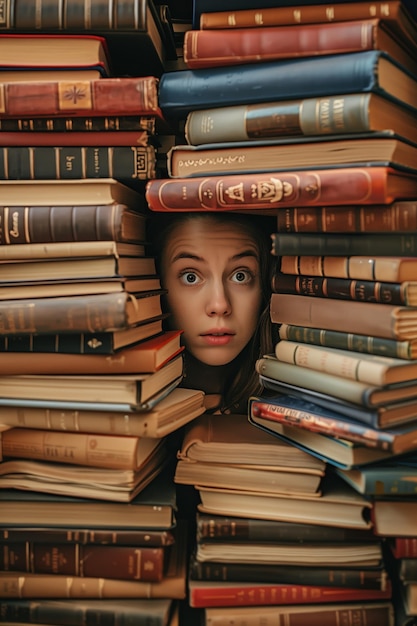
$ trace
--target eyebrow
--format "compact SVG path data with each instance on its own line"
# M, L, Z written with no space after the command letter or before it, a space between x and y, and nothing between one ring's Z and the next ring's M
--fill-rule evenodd
M179 253L172 258L171 263L173 263L181 259L189 259L202 262L206 262L204 258L190 252L185 251ZM248 249L241 252L235 255L228 260L232 262L243 258L252 257L259 261L259 254L252 249Z

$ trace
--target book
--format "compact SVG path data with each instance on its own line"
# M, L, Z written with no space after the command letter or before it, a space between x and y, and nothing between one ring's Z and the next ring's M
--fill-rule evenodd
M359 468L349 469L337 468L334 470L360 493L373 497L378 497L390 496L394 497L401 496L411 496L415 495L417 491L416 484L417 467L414 460L415 456L409 454L410 462L407 464L407 457L400 459L395 462L385 461L381 463Z
M113 178L130 183L152 179L155 175L155 168L156 160L155 149L152 145L144 146L10 146L0 148L0 180L7 180L58 179Z
M166 178L147 180L145 195L150 210L159 212L188 211L230 211L237 210L266 211L272 216L277 209L295 206L319 206L352 203L390 203L397 199L417 196L417 178L389 167L367 166L322 169L262 172L256 174L197 176L174 179Z
M89 619L97 623L104 619L110 619L114 623L119 620L123 623L129 620L134 620L137 626L144 626L147 619L149 626L168 626L173 602L170 598L152 599L126 599L121 600L116 598L94 599L87 598L77 599L58 598L54 600L39 598L35 600L27 599L9 599L3 598L2 605L5 619L20 623L24 620L32 624L50 624L72 626L77 626L80 619L84 620Z
M0 35L0 51L1 57L0 70L40 70L49 68L88 69L96 69L104 77L112 74L111 59L105 38L97 35L75 34L53 34L7 33L2 31Z
M165 117L169 120L183 120L193 110L224 106L312 97L331 96L341 94L374 92L408 106L415 107L416 77L381 50L366 50L361 52L301 58L249 63L231 69L227 66L211 68L203 68L197 72L190 69L169 71L160 78L159 103Z
M299 255L295 256L283 255L280 259L280 269L281 273L298 274L365 280L369 280L400 283L414 280L417 266L415 258L398 256L373 256L328 257Z
M342 414L324 408L319 405L288 395L281 394L270 398L263 396L250 396L248 410L250 422L256 424L259 418L264 422L271 422L269 428L273 432L275 423L282 424L345 439L368 447L387 451L397 455L415 449L417 442L417 425L415 417L411 410L406 424L401 427L402 419L394 420L392 426L389 421L385 424L383 417L370 411L366 419L350 419Z
M98 435L110 434L116 436L160 438L165 436L187 424L204 412L204 395L202 391L176 387L149 410L140 412L134 411L109 411L94 409L67 410L63 409L55 409L39 406L0 407L0 422L6 424L17 427L39 429L43 431L67 431L73 433L94 433Z
M388 130L377 133L368 134L332 135L300 138L296 137L244 142L229 142L218 144L203 144L195 146L176 144L169 151L167 157L168 175L173 178L186 178L190 176L207 176L223 174L252 174L256 172L272 172L277 169L290 170L306 168L317 168L368 166L389 166L411 172L416 172L417 145L407 141ZM293 233L285 233L289 240Z
M4 226L0 234L0 245L18 244L21 246L25 244L41 244L65 241L71 242L80 241L90 241L139 242L146 240L146 215L135 209L130 205L115 202L107 204L99 204L87 206L81 204L61 206L10 206L6 205L0 207L0 219ZM13 255L19 252L16 248Z
M121 130L111 133L99 131L92 133L85 133L85 131L74 131L69 133L66 131L50 133L46 133L42 131L38 132L34 131L30 133L30 137L28 137L20 131L4 131L0 132L0 146L26 146L30 143L31 146L92 146L96 147L105 146L140 146L144 147L153 144L153 137L145 130L130 130L124 131Z
M259 493L225 489L203 487L199 488L201 502L198 506L198 510L205 513L238 516L248 516L262 519L288 521L363 529L370 528L369 509L373 506L369 501L341 479L337 482L336 477L332 477L331 484L323 483L323 492L320 497L300 495L283 495Z
M286 445L280 445L269 435L255 431L248 422L247 415L232 414L225 420L214 414L204 414L192 422L186 429L178 455L178 459L190 463L193 467L197 463L213 463L243 466L255 469L264 466L268 467L279 466L294 469L302 468L321 474L324 469L324 464L292 449Z
M66 402L71 403L74 399L74 388L77 388L76 403L87 403L93 410L96 406L108 404L114 405L115 409L119 405L122 411L129 407L137 410L153 397L165 388L181 378L183 371L183 358L181 354L172 359L155 372L146 374L100 375L56 375L52 374L4 376L0 377L0 383L2 399L12 399L16 401L39 400L43 402Z
M416 73L417 64L415 60L417 38L408 38L403 32L402 37L392 35L381 18L355 19L342 22L323 22L311 24L274 25L270 26L265 25L261 28L241 27L236 29L226 27L220 31L214 30L191 29L185 33L183 53L186 66L191 69L213 68L220 66L232 66L250 63L266 62L274 60L300 58L324 55L353 53L365 50L383 50L412 72ZM400 22L396 24L400 31Z
M310 345L300 342L281 340L276 343L275 350L275 356L281 361L294 364L304 368L309 368L319 371L323 371L334 375L352 379L378 386L382 386L409 381L417 378L417 362L404 359L397 359L345 350Z
M17 67L13 69L9 67L3 70L0 65L0 83L18 82L22 81L27 82L33 80L37 82L56 80L84 80L86 81L99 79L103 76L101 67L85 68L71 68L59 67L61 68L50 67L41 69Z
M349 469L363 466L392 458L392 454L379 448L366 446L360 443L343 438L302 428L281 422L276 422L257 416L256 421L251 419L252 424L303 451L312 455L334 467Z
M323 536L331 543L355 543L368 542L375 539L371 529L355 529L325 525L321 526L300 522L300 523L236 516L209 514L197 512L196 517L196 542L232 542L241 544L252 543L298 542L310 544L323 541Z
M416 250L416 236L412 233L397 233L350 233L348 237L338 233L272 233L272 254L278 255L293 256L296 252L301 256L397 256L415 256Z
M244 9L255 9L259 10L257 3L253 0L246 0L242 6L242 0L228 0L222 3L217 0L213 2L209 2L209 0L196 0L193 4L193 24L196 28L200 22L200 16L204 13L210 13L220 11L232 11ZM311 5L315 6L325 5L329 8L329 4L322 0L317 1L313 0L304 0L301 6L299 0L280 0L280 7L291 7L292 11L296 10L296 15L300 15L300 11ZM413 18L417 17L416 7L412 0L403 0L402 4L406 7ZM331 14L337 9L340 4L344 4L345 0L334 0L331 5ZM263 0L263 5L262 9L267 8L276 7L274 0ZM350 4L356 4L359 0L351 0Z
M125 204L130 208L138 207L140 209L144 207L143 194L118 180L104 177L105 178L64 179L26 180L23 186L19 180L0 180L0 186L2 201L2 206L17 207L27 206L46 207L71 206L80 205L87 207L117 203ZM86 217L90 209L86 210Z
M169 51L158 11L152 2L134 1L117 5L112 12L107 1L92 5L86 8L75 1L68 2L62 11L58 2L42 4L37 9L23 0L17 5L7 2L3 13L2 28L10 32L49 33L70 33L85 34L89 33L100 34L106 38L115 73L121 75L159 74L164 71ZM146 70L142 61L146 58Z
M210 581L251 582L256 581L265 583L320 585L328 587L341 587L381 589L385 586L388 574L385 569L380 567L374 568L366 567L362 569L354 566L336 567L332 565L328 567L316 566L301 566L289 564L282 565L273 563L269 564L261 564L241 562L237 564L228 562L206 561L200 562L192 555L189 565L189 578L195 580Z
M190 606L196 608L234 606L243 606L272 605L276 608L281 604L292 604L338 602L343 602L351 600L376 600L389 599L391 595L390 584L386 590L375 590L344 587L332 587L313 585L269 583L246 582L212 581L198 581L191 578L188 583Z
M417 503L415 497L409 496L402 496L393 498L374 498L371 516L375 535L378 537L415 537L415 511Z
M160 547L173 545L175 539L172 530L156 529L116 529L104 530L94 527L89 528L79 525L78 527L52 526L35 527L31 526L24 527L6 526L0 527L0 540L1 544L31 541L43 544L66 543L84 545L114 545L129 546L134 545Z
M416 349L417 345L415 341L409 341L399 342L392 340L346 332L322 330L318 328L311 328L289 324L282 324L279 328L279 338L288 340L304 342L309 344L320 345L348 350L353 350L359 352L404 359L415 359L417 355Z
M385 407L389 411L392 405L394 414L404 402L414 402L417 398L413 383L382 386L370 385L349 379L297 366L279 361L274 355L266 355L257 361L254 366L261 377L269 379L261 381L273 386L274 390L286 393L291 389L291 395L300 395L299 390L303 389L304 396L318 404L343 413L351 417L366 416L362 409L366 410ZM357 412L351 411L356 407Z
M24 599L51 598L60 600L64 598L84 598L99 599L146 598L184 599L186 590L186 530L180 520L176 534L176 540L169 552L169 558L165 575L160 582L152 582L132 580L122 580L114 578L71 576L56 574L39 574L16 572L0 572L0 597L10 599Z
M212 606L204 609L207 626L229 626L231 619L234 626L273 626L276 621L277 612L285 618L290 626L296 626L307 623L311 626L339 626L341 619L353 620L360 626L379 626L383 624L394 626L394 614L392 602L366 602L361 603L351 601L346 604L342 602L332 603L281 605L270 605L242 607L238 606L217 608Z
M384 338L400 340L412 340L417 337L414 325L414 318L417 312L417 308L398 305L382 305L378 303L370 302L352 301L347 305L344 301L333 298L311 298L300 295L288 294L273 294L271 295L270 308L271 322L276 323L293 323L299 325L339 331L347 331L365 335L374 335ZM346 328L345 317L348 305L349 315L348 327Z
M114 132L120 130L144 130L151 134L157 133L157 126L160 127L162 123L158 121L156 115L106 115L88 116L86 111L84 114L74 116L72 114L65 114L61 117L55 117L51 119L50 117L18 117L0 118L0 131L18 131L23 133L40 132L38 131L51 133L67 131L65 132L81 131L92 132L101 131Z
M272 278L272 290L277 293L289 293L315 297L331 298L369 302L376 302L382 304L392 304L412 306L417 306L417 282L411 282L395 283L342 278L284 274L277 271Z
M54 298L41 298L0 301L0 315L2 319L7 309L8 322L4 319L2 330L3 335L16 335L36 333L81 333L106 332L125 329L141 322L150 321L161 315L161 292L150 292L146 294L132 294L125 292L104 294L73 296Z
M279 465L267 466L250 465L244 466L229 464L202 462L190 462L180 459L177 464L174 479L177 484L192 485L198 488L203 486L243 490L278 494L299 493L320 496L320 483L325 471L303 469L302 467L289 470Z
M74 124L78 116L141 116L162 117L158 101L158 91L159 79L154 76L120 76L88 81L64 80L44 82L39 83L33 80L27 82L3 83L0 87L2 95L2 108L0 115L1 120L9 118L35 118L41 116L58 117L69 117L74 118ZM56 124L56 118L51 121Z
M11 374L15 375L24 374L113 374L128 374L156 372L171 359L181 353L185 349L180 344L180 331L168 331L139 343L120 349L115 355L99 354L36 353L14 352L0 353L0 374Z
M399 575L402 582L406 584L413 583L417 582L417 558L402 558L398 564L399 566Z
M300 4L292 8L288 5L263 8L254 8L207 12L200 15L199 29L209 29L259 27L288 24L305 24L327 22L341 22L371 18L381 18L387 26L395 32L407 33L412 39L415 35L415 23L402 0L389 0L383 4L365 1L351 2L338 2L332 5L330 10L327 4Z
M417 203L413 200L401 200L388 205L375 204L366 206L362 205L326 206L314 208L310 207L291 207L277 211L277 232L291 232L362 233L411 232L417 229Z
M5 277L7 281L7 268L15 266L25 265L29 259L35 263L42 261L66 260L70 261L81 258L88 264L90 258L101 259L105 257L112 257L122 263L130 257L138 258L139 267L142 262L147 273L143 272L144 276L151 275L156 275L156 270L152 271L152 261L144 261L146 254L145 242L132 241L124 242L112 240L81 241L69 242L63 241L22 243L13 247L8 245L0 246L0 260L5 270ZM51 280L54 274L51 270ZM142 272L138 272L139 277Z
M7 550L0 552L0 571L42 574L70 575L86 577L116 578L122 580L132 580L158 582L162 581L168 550L162 547L124 546L109 546L68 544L41 544L34 542L24 541L20 543L8 544Z
M186 117L184 130L187 143L194 145L209 143L256 140L277 137L321 135L378 131L389 129L413 141L417 140L417 132L413 113L408 108L375 93L342 94L295 100L264 102L266 103L221 106L216 108L191 111Z

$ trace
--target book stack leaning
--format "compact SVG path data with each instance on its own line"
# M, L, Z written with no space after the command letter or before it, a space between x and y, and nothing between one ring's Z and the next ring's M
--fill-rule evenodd
M185 139L168 153L166 178L148 181L145 194L150 209L157 212L238 211L277 218L271 246L276 264L272 285L271 319L281 333L276 354L264 356L257 365L266 396L249 399L249 419L253 424L326 463L323 497L339 488L364 505L363 515L378 545L386 543L383 533L374 532L373 505L384 499L394 507L400 498L413 498L403 485L397 494L389 482L360 490L355 482L347 480L350 471L370 467L383 468L389 478L401 455L411 476L417 442L415 347L413 354L415 303L414 297L417 202L417 24L402 2L385 3L380 15L374 3L339 3L328 22L320 5L308 6L309 22L294 23L294 11L279 7L270 8L272 22L263 22L263 9L249 7L241 16L253 22L241 28L240 12L234 6L222 27L206 26L211 15L184 35L184 70L163 74L158 97L165 117L181 125ZM380 599L349 587L349 608L327 598L316 596L317 606L297 604L305 620L334 625L346 609L354 622L392 625L401 610L390 587L398 581L392 567ZM217 607L221 592L205 609L206 624L221 626L230 623L256 626L290 609L276 605L269 611L258 598L256 608ZM237 496L204 487L200 491L202 512L212 515L221 495L223 508L218 513L232 518L250 516L250 511L234 508ZM216 568L204 568L198 548L190 569L190 600L197 596L194 575L226 576L230 588L225 555ZM261 517L275 498L266 498L249 509ZM330 518L315 523L333 546ZM295 575L304 576L294 561ZM387 569L384 550L380 566Z
M185 527L177 519L171 439L178 429L204 412L202 392L179 388L183 372L181 333L164 331L163 293L154 258L148 254L146 211L143 184L156 175L158 134L169 132L158 103L158 82L151 56L127 77L120 65L124 53L111 54L121 37L114 32L63 33L33 33L34 40L49 39L72 46L73 52L83 38L98 40L109 55L109 73L97 76L28 73L2 84L0 193L1 197L0 271L0 452L0 593L3 619L11 622L63 624L105 620L137 622L143 620L164 626L177 624L179 600L186 594ZM19 33L27 5L24 0L7 8L9 35L1 39L30 40ZM127 48L147 38L145 21L137 32L124 33ZM156 9L143 3L149 26ZM130 17L137 13L136 1L124 6ZM104 6L94 2L90 6L100 12ZM54 60L53 47L47 47L50 60ZM70 2L66 8L70 13L77 8Z

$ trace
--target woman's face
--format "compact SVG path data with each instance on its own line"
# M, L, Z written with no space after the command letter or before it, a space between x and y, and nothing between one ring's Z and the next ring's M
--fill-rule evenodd
M253 238L240 225L218 223L214 220L194 219L177 225L169 236L162 258L161 274L164 287L168 290L167 298L171 315L171 325L184 331L183 337L186 348L196 358L206 364L217 366L229 363L242 351L253 335L258 323L262 299L258 248Z

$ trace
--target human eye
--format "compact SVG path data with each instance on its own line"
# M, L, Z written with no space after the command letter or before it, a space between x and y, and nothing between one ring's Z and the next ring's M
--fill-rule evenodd
M247 284L251 283L254 279L254 275L252 271L246 269L240 268L242 269L235 270L231 275L231 281L235 283L242 284Z
M189 270L185 270L180 273L179 278L181 283L185 285L195 285L200 283L201 281L200 277L198 275L195 271Z

